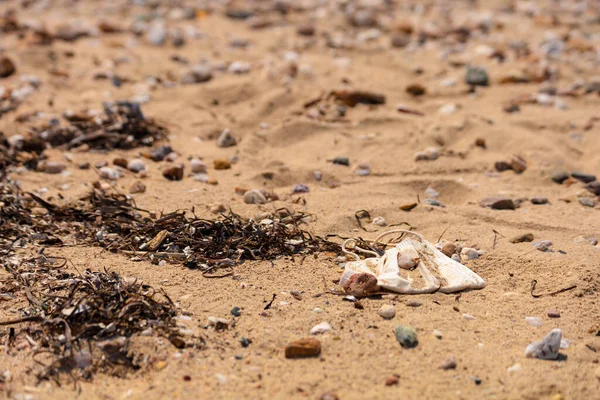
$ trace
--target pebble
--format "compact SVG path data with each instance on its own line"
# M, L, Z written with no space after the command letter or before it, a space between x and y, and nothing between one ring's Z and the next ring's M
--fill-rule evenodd
M439 112L439 113L444 114L452 114L456 112L457 108L456 104L452 103L447 103L440 107Z
M228 128L225 128L220 135L217 141L217 146L221 148L225 148L234 146L238 143L236 139L233 135Z
M427 197L432 198L438 198L440 195L440 193L436 190L430 186L428 186L425 190L424 192Z
M352 296L357 297L364 297L368 296L372 293L377 292L380 288L377 283L377 279L374 275L367 273L359 273L354 275L344 284L343 288L346 293Z
M148 158L152 159L153 161L158 162L164 160L165 157L173 152L172 148L169 146L161 146L151 150L149 154L148 153Z
M391 319L395 317L396 313L395 307L392 305L384 305L379 308L378 313L382 318L387 319Z
M548 202L548 198L546 197L541 196L537 196L530 199L530 200L532 204L539 205L547 204Z
M410 300L411 301L407 301L406 304L407 307L411 307L416 308L422 306L422 303L418 301Z
M190 67L192 68L187 71L181 76L180 81L183 84L193 84L206 82L210 81L213 77L212 67L208 64L201 64Z
M323 322L311 328L310 333L312 335L322 334L331 331L332 327L331 326L328 322Z
M103 167L99 169L99 173L102 178L111 180L115 180L119 179L120 175L119 171L115 169L108 167Z
M128 162L125 158L119 157L113 159L113 165L126 169L127 169Z
M440 369L445 370L456 369L457 365L457 361L455 357L456 356L451 355L450 356L441 362L439 366Z
M348 166L350 165L350 162L348 157L335 157L332 161L333 164Z
M525 317L525 321L530 325L533 326L538 327L542 326L543 322L541 318L537 317Z
M384 217L380 216L374 217L372 223L379 226L383 226L382 227L387 225L387 223Z
M367 176L371 174L371 167L369 163L363 162L359 164L357 169L354 171L355 175L362 176Z
M136 181L131 185L129 190L130 194L134 194L143 193L146 191L146 187L145 184L140 181Z
M14 63L10 58L3 56L4 57L0 57L0 78L5 78L10 76L16 72L16 67Z
M246 191L243 196L244 202L247 204L263 204L267 203L267 200L265 196L260 190L256 189L252 189L247 191Z
M410 84L405 89L407 93L411 95L416 97L424 95L426 93L426 89L423 85L419 84Z
M66 169L66 165L64 163L51 161L43 161L38 164L37 169L39 172L43 172L49 174L58 174L65 170Z
M303 36L312 36L314 35L316 30L315 29L314 25L308 24L301 24L297 26L297 34Z
M551 246L552 246L552 242L548 240L541 240L533 243L533 245L537 250L544 251L548 251Z
M389 375L391 376L387 376L385 380L385 386L393 386L398 384L399 382L399 378L401 378L397 375Z
M239 74L245 74L250 72L251 68L251 67L250 63L239 61L235 61L230 64L228 68L228 72L230 73Z
M391 35L390 42L391 46L397 48L403 48L410 44L410 40L411 40L410 36L403 32L397 32L399 33L394 33Z
M508 162L504 161L497 161L494 166L497 171L500 172L501 172L512 169L511 165Z
M520 372L522 370L521 365L517 363L507 369L507 372L510 373Z
M582 197L578 198L578 200L581 205L588 207L595 207L596 203L596 201L594 198L586 197Z
M287 345L285 349L285 358L298 358L311 357L318 356L321 352L321 342L314 338L304 338L292 342Z
M307 193L310 191L308 186L304 184L295 184L292 189L292 192L295 193Z
M196 158L192 158L194 159L191 159L190 164L191 172L195 174L200 173L206 173L207 171L207 167L205 163L201 160Z
M245 337L241 337L240 341L240 345L241 343L242 347L247 348L250 344L252 341L249 339Z
M230 169L231 167L231 163L229 160L223 159L215 159L213 162L214 168L217 170L221 170Z
M531 233L524 233L526 234L521 234L514 237L510 239L510 242L513 243L532 242L534 239L534 235Z
M437 330L433 330L433 334L437 339L441 340L443 337L443 336L442 332L436 329Z
M326 392L320 396L319 400L340 400L338 396L334 393L330 392Z
M569 172L565 170L557 170L552 173L552 179L555 183L562 184L563 182L569 178Z
M589 183L585 186L587 190L593 193L598 196L600 196L600 181L595 181Z
M507 197L501 196L489 196L481 200L480 205L484 207L487 207L498 210L515 210L516 206L513 200Z
M457 254L453 254L451 257L451 259L455 261L460 263L462 261L459 255Z
M159 46L163 45L166 39L167 35L167 31L164 24L160 23L155 23L150 26L147 33L147 39L149 43L155 46Z
M489 86L489 77L486 69L482 67L476 66L468 66L466 72L465 77L465 81L468 85L475 86Z
M428 199L424 199L423 204L440 207L445 207L445 205L441 202L435 199L427 198Z
M549 310L547 313L548 317L551 318L560 318L561 316L561 315L560 311L556 310Z
M444 245L441 250L443 254L449 257L456 253L457 248L456 244L449 242L445 244Z
M417 152L415 155L415 161L430 160L435 160L440 157L440 152L438 148L434 147L430 147L421 152Z
M515 172L519 174L525 171L527 167L527 163L526 162L522 157L515 155L514 154L511 158L510 163L511 167Z
M479 258L481 254L477 249L467 247L463 247L460 253L463 256L468 257L468 259L474 260Z
M464 313L466 314L463 314L463 318L466 320L474 320L477 318L472 315L468 314Z
M236 317L240 317L241 315L241 309L238 307L233 307L231 311L231 314Z
M418 346L418 341L416 332L414 328L410 326L406 325L399 325L395 328L394 332L396 339L400 344L404 348L412 348Z
M179 181L183 179L184 172L184 168L183 164L179 164L166 168L162 173L163 175L166 179L174 181Z
M136 173L145 171L146 170L146 166L144 162L140 159L132 159L132 160L128 162L126 168L131 171Z
M533 358L549 360L554 360L558 358L562 336L562 331L557 328L550 331L550 333L544 337L541 341L532 343L533 344L528 345L525 351L525 356L529 358Z
M575 171L571 173L572 177L580 181L585 183L589 183L597 180L595 175L587 174L582 172L576 171Z

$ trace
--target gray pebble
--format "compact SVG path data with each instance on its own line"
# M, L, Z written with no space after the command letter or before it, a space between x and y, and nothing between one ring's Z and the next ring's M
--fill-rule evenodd
M584 206L589 207L594 207L596 203L596 201L594 198L586 197L580 197L582 198L578 198L579 203Z
M562 331L559 329L554 329L540 341L533 343L527 346L525 353L526 357L549 360L553 360L558 359L562 336Z
M546 197L541 196L537 196L530 199L530 200L532 204L539 205L547 204L548 202L548 198Z
M221 148L231 147L236 145L237 141L229 129L225 128L219 137L217 141L217 146Z
M466 71L465 80L468 85L477 86L489 86L489 77L487 72L485 68L476 66L469 66Z
M585 183L589 183L597 180L595 175L587 174L579 171L575 171L571 173L572 177Z
M552 180L557 183L560 184L561 184L570 177L568 171L564 170L560 170L558 171L553 172L552 176Z
M394 334L397 340L403 348L412 348L417 346L418 342L416 331L413 327L406 325L400 325L395 328Z

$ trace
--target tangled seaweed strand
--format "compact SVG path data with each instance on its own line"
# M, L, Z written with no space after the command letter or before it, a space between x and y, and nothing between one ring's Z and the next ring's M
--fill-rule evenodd
M27 299L27 305L22 311L23 318L0 322L0 326L27 323L18 333L3 340L10 346L19 337L26 338L36 354L51 353L50 364L45 364L37 379L58 379L61 371L87 378L100 371L122 376L129 370L139 368L140 362L128 347L129 339L146 331L154 332L169 339L173 345L180 348L187 345L179 336L174 318L177 314L177 308L163 291L164 300L159 301L155 289L138 281L124 279L115 272L94 272L86 270L79 274L65 272L56 260L41 254L38 258L22 261L18 266L2 263L8 274L0 278L0 291L13 297L21 295Z

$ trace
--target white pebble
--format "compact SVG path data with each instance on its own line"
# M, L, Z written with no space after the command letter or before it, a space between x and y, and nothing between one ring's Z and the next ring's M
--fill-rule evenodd
M127 169L135 173L144 171L146 170L146 166L144 162L140 159L133 159L129 161L127 165Z
M115 180L119 179L120 175L119 171L115 169L108 167L104 167L100 168L99 173L102 178L111 180Z
M464 313L466 314L463 314L463 318L467 320L474 320L477 318L472 315L468 314Z
M383 226L382 227L387 225L387 223L384 217L380 216L378 216L373 219L372 223L379 226Z
M480 257L480 253L477 249L465 247L461 250L461 255L467 257L467 258L472 260L477 259Z
M541 318L537 317L525 317L525 321L530 325L533 326L538 327L542 326L543 322Z
M441 331L440 331L436 329L434 331L433 329L433 334L436 338L441 340L443 336Z
M395 317L396 313L394 306L390 305L383 305L383 306L379 308L378 313L382 318L387 319L391 319Z
M207 166L202 160L195 158L190 161L191 172L194 173L206 173L207 171Z
M521 365L517 363L507 369L507 372L511 373L520 372L522 370Z
M316 325L310 330L310 334L313 335L322 334L328 332L332 329L330 324L327 322L323 322L317 325Z

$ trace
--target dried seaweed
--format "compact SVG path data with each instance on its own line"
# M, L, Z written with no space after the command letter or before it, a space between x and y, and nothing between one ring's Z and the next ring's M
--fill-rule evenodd
M121 376L140 367L140 361L129 348L130 338L142 334L157 334L167 338L176 346L183 342L178 332L174 318L178 310L165 293L159 295L153 288L134 279L130 280L124 279L115 272L94 272L86 270L79 274L64 271L65 262L59 264L58 260L42 254L38 257L22 261L15 266L8 262L2 263L8 274L0 278L0 290L14 298L21 296L27 300L27 304L21 311L22 317L0 322L0 326L26 323L13 338L3 339L10 349L12 342L27 341L34 351L34 360L44 365L37 375L39 380L52 378L58 380L61 373L68 373L75 377L89 378L97 371ZM47 363L40 361L38 355L46 356Z

